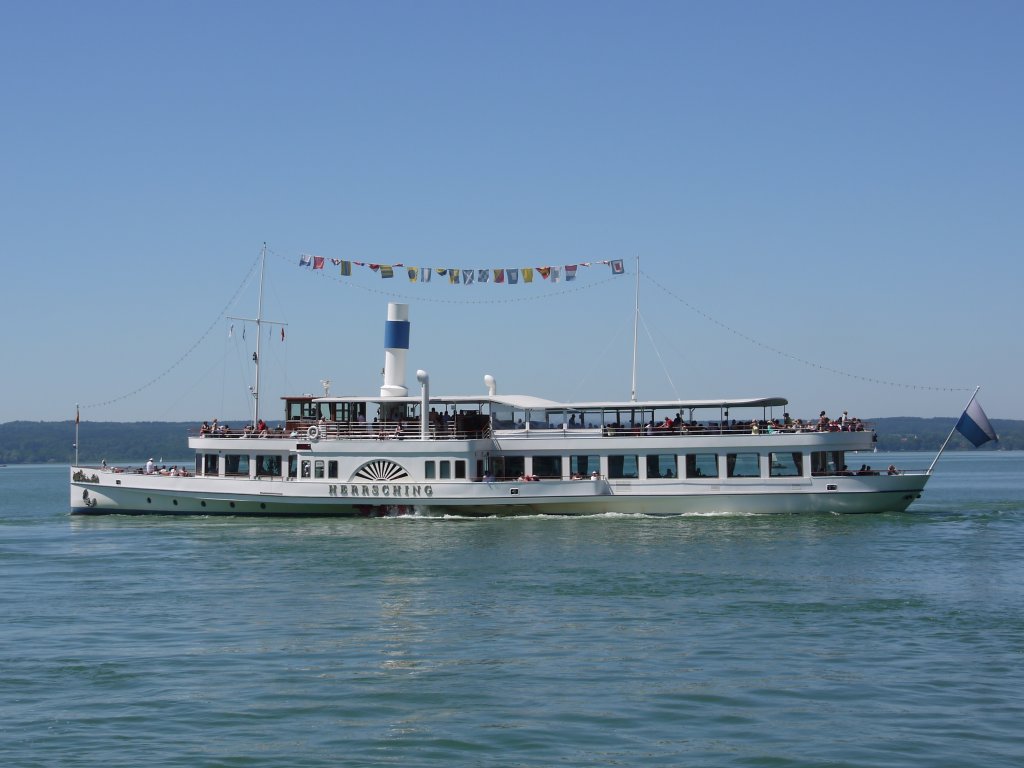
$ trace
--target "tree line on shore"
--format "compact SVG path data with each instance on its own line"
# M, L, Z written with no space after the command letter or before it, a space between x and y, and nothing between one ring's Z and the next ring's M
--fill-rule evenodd
M79 426L79 458L82 463L91 464L103 460L145 462L149 457L181 460L191 456L186 439L189 430L196 430L196 422L82 422ZM70 463L75 458L75 425L73 421L51 422L14 421L0 424L0 464ZM867 420L878 433L878 451L937 451L957 420L953 418L888 417ZM992 423L1000 438L999 443L990 443L977 450L1024 450L1024 421L993 419ZM946 450L975 449L956 432ZM244 424L244 419L230 423Z

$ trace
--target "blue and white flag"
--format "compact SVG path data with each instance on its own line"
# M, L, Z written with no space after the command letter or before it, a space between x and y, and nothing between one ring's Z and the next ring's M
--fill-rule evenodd
M960 418L956 426L958 432L976 447L978 447L991 440L998 441L998 437L982 408L976 400L972 400Z

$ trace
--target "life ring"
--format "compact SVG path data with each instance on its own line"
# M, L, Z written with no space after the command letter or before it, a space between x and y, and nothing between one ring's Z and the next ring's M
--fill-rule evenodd
M320 435L320 430L318 426L312 424L307 430L307 435L308 439L316 441Z

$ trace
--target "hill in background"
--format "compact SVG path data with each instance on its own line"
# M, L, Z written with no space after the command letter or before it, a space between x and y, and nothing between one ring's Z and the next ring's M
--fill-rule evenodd
M81 422L79 431L81 444L79 455L81 463L94 464L105 458L109 460L145 462L149 457L181 460L192 457L187 445L188 430L196 430L199 422ZM0 463L68 463L74 460L75 425L73 421L53 422L16 421L0 424ZM957 420L953 418L892 417L868 420L878 432L878 450L883 451L937 451ZM992 423L1000 438L999 444L988 443L980 450L1024 450L1024 421L993 419ZM952 438L947 450L975 449L957 433ZM246 423L245 418L230 423L240 426Z

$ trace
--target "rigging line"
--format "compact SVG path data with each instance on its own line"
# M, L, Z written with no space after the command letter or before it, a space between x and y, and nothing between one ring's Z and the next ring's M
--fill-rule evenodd
M597 281L547 292L537 295L529 295L512 298L504 298L472 299L460 300L408 295L394 291L382 290L363 285L351 279L343 280L339 277L328 273L324 270L309 270L320 273L321 278L330 280L337 283L382 296L410 301L418 301L456 305L482 305L511 304L526 301L535 301L556 298L572 293L577 293L594 288L620 276L613 274ZM269 253L289 263L294 265L294 261L289 257L268 249ZM444 283L443 279L436 282ZM457 284L464 287L463 283Z
M120 396L100 402L92 403L81 406L83 408L97 408L123 401L149 388L167 375L184 361L209 335L219 323L221 319L233 304L251 278L256 267L261 259L257 257L246 276L218 315L202 335L170 366L151 380L131 391Z
M594 357L594 363L583 378L579 380L569 399L574 402L577 398L577 394L583 386L591 377L597 368L599 363L608 359L608 352L612 345L616 344L626 326L616 325L617 330L613 334L609 336L605 347L600 354Z
M658 346L654 339L651 331L642 313L639 314L641 323L644 328L661 365L664 373L677 400L682 400L675 385L670 373Z
M677 295L646 273L643 274L645 278L668 295L701 317L734 335L756 346L809 367L825 371L851 379L898 388L931 391L969 391L971 387L936 386L909 384L884 380L852 373L810 361L769 345L729 326Z

